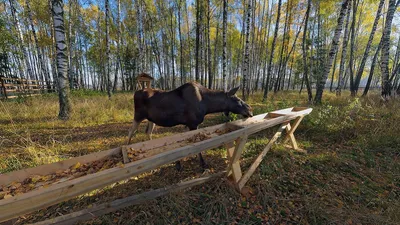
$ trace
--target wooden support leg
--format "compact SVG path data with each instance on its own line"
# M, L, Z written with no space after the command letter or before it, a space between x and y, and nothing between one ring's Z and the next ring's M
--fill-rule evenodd
M299 116L294 122L293 126L292 128L290 124L291 123L287 124L286 129L287 134L286 135L283 142L285 143L290 140L291 142L291 148L292 148L297 151L302 152L307 152L304 150L299 148L296 140L294 134L294 132L298 127L304 117L303 116Z
M277 140L281 135L283 130L285 130L288 123L289 122L287 122L282 125L270 140L264 149L259 155L247 171L241 178L238 183L238 189L241 190L247 182L256 169L262 161L265 156L272 146Z
M128 157L127 151L127 147L126 146L122 146L121 149L122 154L123 158L124 165L125 164L130 162L130 161Z
M236 144L230 142L227 146L227 152L229 163L228 165L227 176L233 175L232 176L236 184L239 181L242 176L242 172L240 166L240 160L239 160L247 140L247 135L236 140Z
M154 129L155 125L153 122L149 121L148 120L148 124L146 130L147 135L150 141L151 139L152 141L152 133Z

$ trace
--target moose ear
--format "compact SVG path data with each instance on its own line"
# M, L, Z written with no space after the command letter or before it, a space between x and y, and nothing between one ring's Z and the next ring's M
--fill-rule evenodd
M236 95L235 94L238 90L240 87L239 85L238 87L236 87L228 91L227 95L230 96Z

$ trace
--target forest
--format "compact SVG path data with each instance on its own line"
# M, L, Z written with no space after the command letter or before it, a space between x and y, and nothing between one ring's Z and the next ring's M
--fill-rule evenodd
M130 1L76 1L60 2L63 24L62 29L57 29L52 1L37 0L27 1L8 0L1 3L1 76L41 80L47 83L57 82L57 55L55 31L62 32L66 66L69 89L90 89L107 91L109 95L118 90L135 90L135 76L144 71L155 77L154 86L163 89L173 89L189 81L196 81L209 88L225 90L241 84L243 98L262 89L265 100L271 91L292 90L307 90L309 102L320 102L325 88L340 94L343 89L349 89L352 96L359 94L359 88L363 90L362 95L366 95L370 87L381 88L383 97L399 92L400 44L396 14L400 1L375 1L365 0L343 1L302 1L298 0L242 1L148 1L144 0Z
M346 224L397 224L400 219L400 56L400 0L97 0L1 0L0 5L0 224L9 219L5 224L50 223L55 219L107 205L99 216L90 215L77 224ZM145 122L137 124L131 144L126 145L135 113L134 92L142 89L137 79L141 73L153 76L150 87L167 91L175 89L188 82L196 82L216 93L233 98L253 112L239 115L223 111L205 116L197 130L188 131L184 124L172 127L155 126L151 141ZM289 108L292 115L308 109L309 114L250 134L245 133L233 142L208 148L202 152L208 168L200 168L197 153L180 158L183 170L178 171L172 161L137 175L101 186L80 187L78 182L113 171L131 169L130 165L147 160L143 155L158 151L167 154L167 144L162 145L160 140L193 140L190 150L210 141L207 136L186 138L189 134L233 123L244 123L267 113L265 120L278 121L283 116L272 112ZM224 172L228 168L233 174L233 157L239 169L251 168L253 160L260 161L240 194L232 185L232 177L223 176L193 188L180 189L188 178L199 179ZM60 195L23 204L23 208L55 200L52 204L25 211L15 205L29 196L35 199L69 182L75 183L61 192L66 195L81 187L80 194L59 201ZM143 203L117 209L111 203L139 195L144 191L153 191L155 197ZM115 150L123 156L110 156L91 162L75 162L78 158L103 155ZM163 146L148 150L132 149L124 153L126 146L139 146L144 143ZM301 152L284 144L287 137L296 141ZM216 130L226 137L236 132L231 126L227 131ZM230 151L234 145L243 150L235 158ZM177 189L162 197L156 195L168 189ZM53 168L53 173L45 174L41 168ZM171 152L184 148L179 141ZM270 146L263 159L257 158ZM126 154L133 160L125 164ZM11 215L13 210L24 213ZM63 168L55 171L54 165Z

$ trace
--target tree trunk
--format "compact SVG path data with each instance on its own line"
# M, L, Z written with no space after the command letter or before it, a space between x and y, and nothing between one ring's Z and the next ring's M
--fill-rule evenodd
M67 74L67 63L65 37L65 32L63 6L63 0L52 0L52 10L54 25L57 56L58 86L59 97L59 101L60 109L58 117L63 120L68 120L70 114L71 108L69 98L69 90Z
M245 49L243 70L242 89L242 97L244 101L247 99L246 93L247 83L247 79L249 75L249 46L250 26L251 6L251 0L248 0L247 14L246 23L246 31L245 40L246 38L245 45Z
M335 73L337 61L338 54L336 54L334 61L332 72L331 78L330 91L330 92L334 92L333 91L334 75Z
M179 34L180 52L180 76L181 86L185 81L186 83L186 75L184 69L184 64L183 47L183 41L181 27L181 12L182 4L181 6L182 0L177 0L179 1L178 6L178 12L177 10L178 16L178 30Z
M311 102L313 97L312 94L311 86L308 78L308 74L307 55L306 40L307 34L307 30L309 17L311 6L311 0L308 0L306 14L304 29L302 42L303 62L304 71L303 76L302 84L300 90L300 94L301 92L303 87L304 81L306 84L308 96L308 101Z
M284 26L283 35L282 41L280 54L279 59L279 64L278 68L277 81L275 82L274 89L274 93L278 93L277 92L279 89L280 84L282 75L281 76L282 70L282 64L286 40L287 30L289 15L290 12L289 11L287 7L286 10L285 22ZM290 4L290 0L288 0L287 5Z
M268 6L268 20L266 30L267 28L266 43L265 62L264 64L263 73L261 89L264 90L266 89L263 89L267 86L265 83L266 74L266 70L268 70L267 65L268 67L270 66L266 63L270 62L268 60L269 51L268 53L269 41L270 28L272 16L272 8L274 4L274 0L271 5L271 9L269 9L269 3Z
M175 38L174 29L175 31L173 24L173 7L171 7L170 10L170 26L171 38L170 36L171 57L172 75L172 89L175 89L176 87L176 82L175 65L175 61L174 44Z
M222 63L222 79L223 87L224 91L227 91L226 72L226 64L227 44L227 7L228 3L226 2L229 0L223 0L223 35L222 33L223 39L223 44Z
M359 68L356 75L354 87L356 93L358 90L359 84L362 76L367 59L369 55L370 49L371 48L374 37L377 27L381 14L381 13L385 0L380 0L380 1L376 15L374 21L372 29L368 40L367 45L364 52L363 57L360 64Z
M117 57L115 73L114 79L113 92L115 92L117 88L118 80L118 74L121 67L120 52L121 34L121 22L120 22L121 0L117 0L117 54L116 52ZM121 75L122 77L122 73L121 71ZM123 80L122 78L121 80Z
M210 4L210 0L207 0L207 22L208 26L207 33L207 46L208 46L207 50L208 56L207 55L208 63L208 88L211 89L212 87L213 76L212 71L212 65L211 58L212 58L211 54L211 50L210 33L210 23L211 17L210 12L211 14Z
M271 50L270 55L268 66L267 75L267 79L264 90L263 100L264 102L267 98L268 93L270 85L270 80L272 69L272 64L275 48L276 41L278 33L279 27L279 23L281 11L281 8L282 0L279 0L278 3L278 8L274 34Z
M341 92L344 85L344 78L343 76L346 62L347 50L347 45L349 41L348 35L349 33L349 29L350 13L351 7L349 7L348 10L346 18L345 30L343 40L342 48L341 59L339 67L339 71L338 82L336 90L336 95L339 96L341 95Z
M29 56L24 44L24 39L20 24L19 19L17 13L15 4L16 0L9 0L11 11L14 22L15 27L18 33L19 46L23 54L23 59L25 62L27 73L25 77L27 79L33 79L33 72L31 68L31 65L29 61Z
M351 30L351 34L350 53L349 67L350 69L350 86L351 96L355 97L356 93L355 91L354 78L354 54L355 48L354 50L355 40L355 35L356 29L355 31L356 16L358 5L357 0L353 0L352 20Z
M381 50L382 44L382 40L381 40L375 53L373 59L371 63L371 66L369 75L366 86L363 92L363 95L361 96L366 96L369 90L372 79L374 72L376 63L379 53Z
M315 101L316 104L320 104L322 100L322 97L327 78L329 76L330 68L331 70L333 60L337 52L339 41L343 27L344 18L347 10L348 5L350 0L344 0L342 4L342 5L334 35L332 42L331 48L329 52L327 61L326 63L324 72L322 78L318 83L316 92Z
M199 56L200 42L200 33L201 29L200 29L202 17L201 2L200 4L201 0L196 0L196 37L195 56L195 79L198 83L200 80L200 70L199 60L200 54Z
M136 69L137 67L137 72L139 73L143 72L144 69L143 64L143 60L144 56L143 54L142 35L142 23L141 6L140 1L142 0L137 0L136 2L135 0L136 14L137 20L136 18L137 26L137 37L138 49L137 64Z
M32 14L30 7L30 0L26 0L26 4L28 15L28 17L32 31L33 37L34 37L34 41L36 48L38 58L39 66L39 71L41 71L41 74L40 79L45 80L47 84L48 80L47 81L48 76L43 58L39 47L38 40L35 28L33 23L33 19Z
M105 15L106 37L106 62L105 64L107 84L107 93L109 98L111 98L111 89L110 70L110 64L109 66L110 60L110 52L109 33L109 0L105 0Z
M391 94L391 88L392 90L391 84L389 78L389 61L390 39L392 23L394 15L395 12L398 4L399 4L400 0L396 3L396 1L394 0L389 0L389 3L388 10L384 27L383 31L382 42L382 47L381 60L380 67L381 65L382 83L382 92L381 94L383 99L388 100L388 98Z

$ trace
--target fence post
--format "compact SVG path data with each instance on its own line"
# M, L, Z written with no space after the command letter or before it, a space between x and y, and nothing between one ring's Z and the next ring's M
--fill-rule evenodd
M4 84L4 82L3 78L0 78L1 82L1 86L3 90L4 95L6 99L8 98L6 88Z

